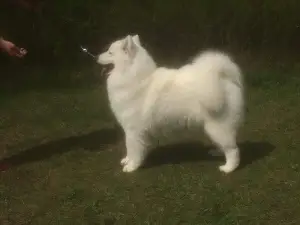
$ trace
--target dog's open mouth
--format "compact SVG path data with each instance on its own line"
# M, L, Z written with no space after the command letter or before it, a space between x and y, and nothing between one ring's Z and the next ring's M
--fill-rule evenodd
M114 67L112 64L106 64L108 65L103 65L101 72L101 75L104 76L109 76Z

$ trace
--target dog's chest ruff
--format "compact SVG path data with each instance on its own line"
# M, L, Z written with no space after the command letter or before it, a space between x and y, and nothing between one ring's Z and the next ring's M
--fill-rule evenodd
M108 78L107 85L108 96L110 104L110 106L118 121L123 126L134 125L141 122L141 114L144 101L147 89L147 81L145 80L131 81L131 82L127 80L123 82L124 78L120 81L113 73L112 76Z

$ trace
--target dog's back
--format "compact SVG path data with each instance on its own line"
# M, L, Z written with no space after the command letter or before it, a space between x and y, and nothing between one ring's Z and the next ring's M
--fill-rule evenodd
M239 69L234 62L230 60L230 58L222 53L214 52L206 52L198 56L192 63L178 69L158 68L152 76L153 76L152 82L149 89L145 106L145 110L149 110L149 107L157 107L162 110L168 109L175 113L182 111L182 114L196 114L203 119L207 114L218 115L225 110L224 108L231 104L227 101L232 101L228 96L235 95L242 95L242 81ZM241 108L238 103L235 107Z

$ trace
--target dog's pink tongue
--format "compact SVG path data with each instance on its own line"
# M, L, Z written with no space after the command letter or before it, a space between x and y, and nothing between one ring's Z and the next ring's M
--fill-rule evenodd
M107 65L103 67L101 71L101 75L104 76L108 76L113 68L113 66L111 65Z
M105 76L106 74L107 68L103 67L105 68L102 68L101 72L101 76Z

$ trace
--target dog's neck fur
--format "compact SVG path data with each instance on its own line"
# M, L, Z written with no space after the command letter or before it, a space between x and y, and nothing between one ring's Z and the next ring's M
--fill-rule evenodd
M133 119L127 119L127 117L132 118L132 115L138 121L141 115L142 107L144 101L153 78L152 74L156 71L157 67L154 61L150 55L143 49L139 49L133 61L126 67L124 63L115 66L107 80L107 87L110 106L116 117L119 122L124 126L128 127L135 126L131 123ZM136 107L136 105L140 105L140 108Z

